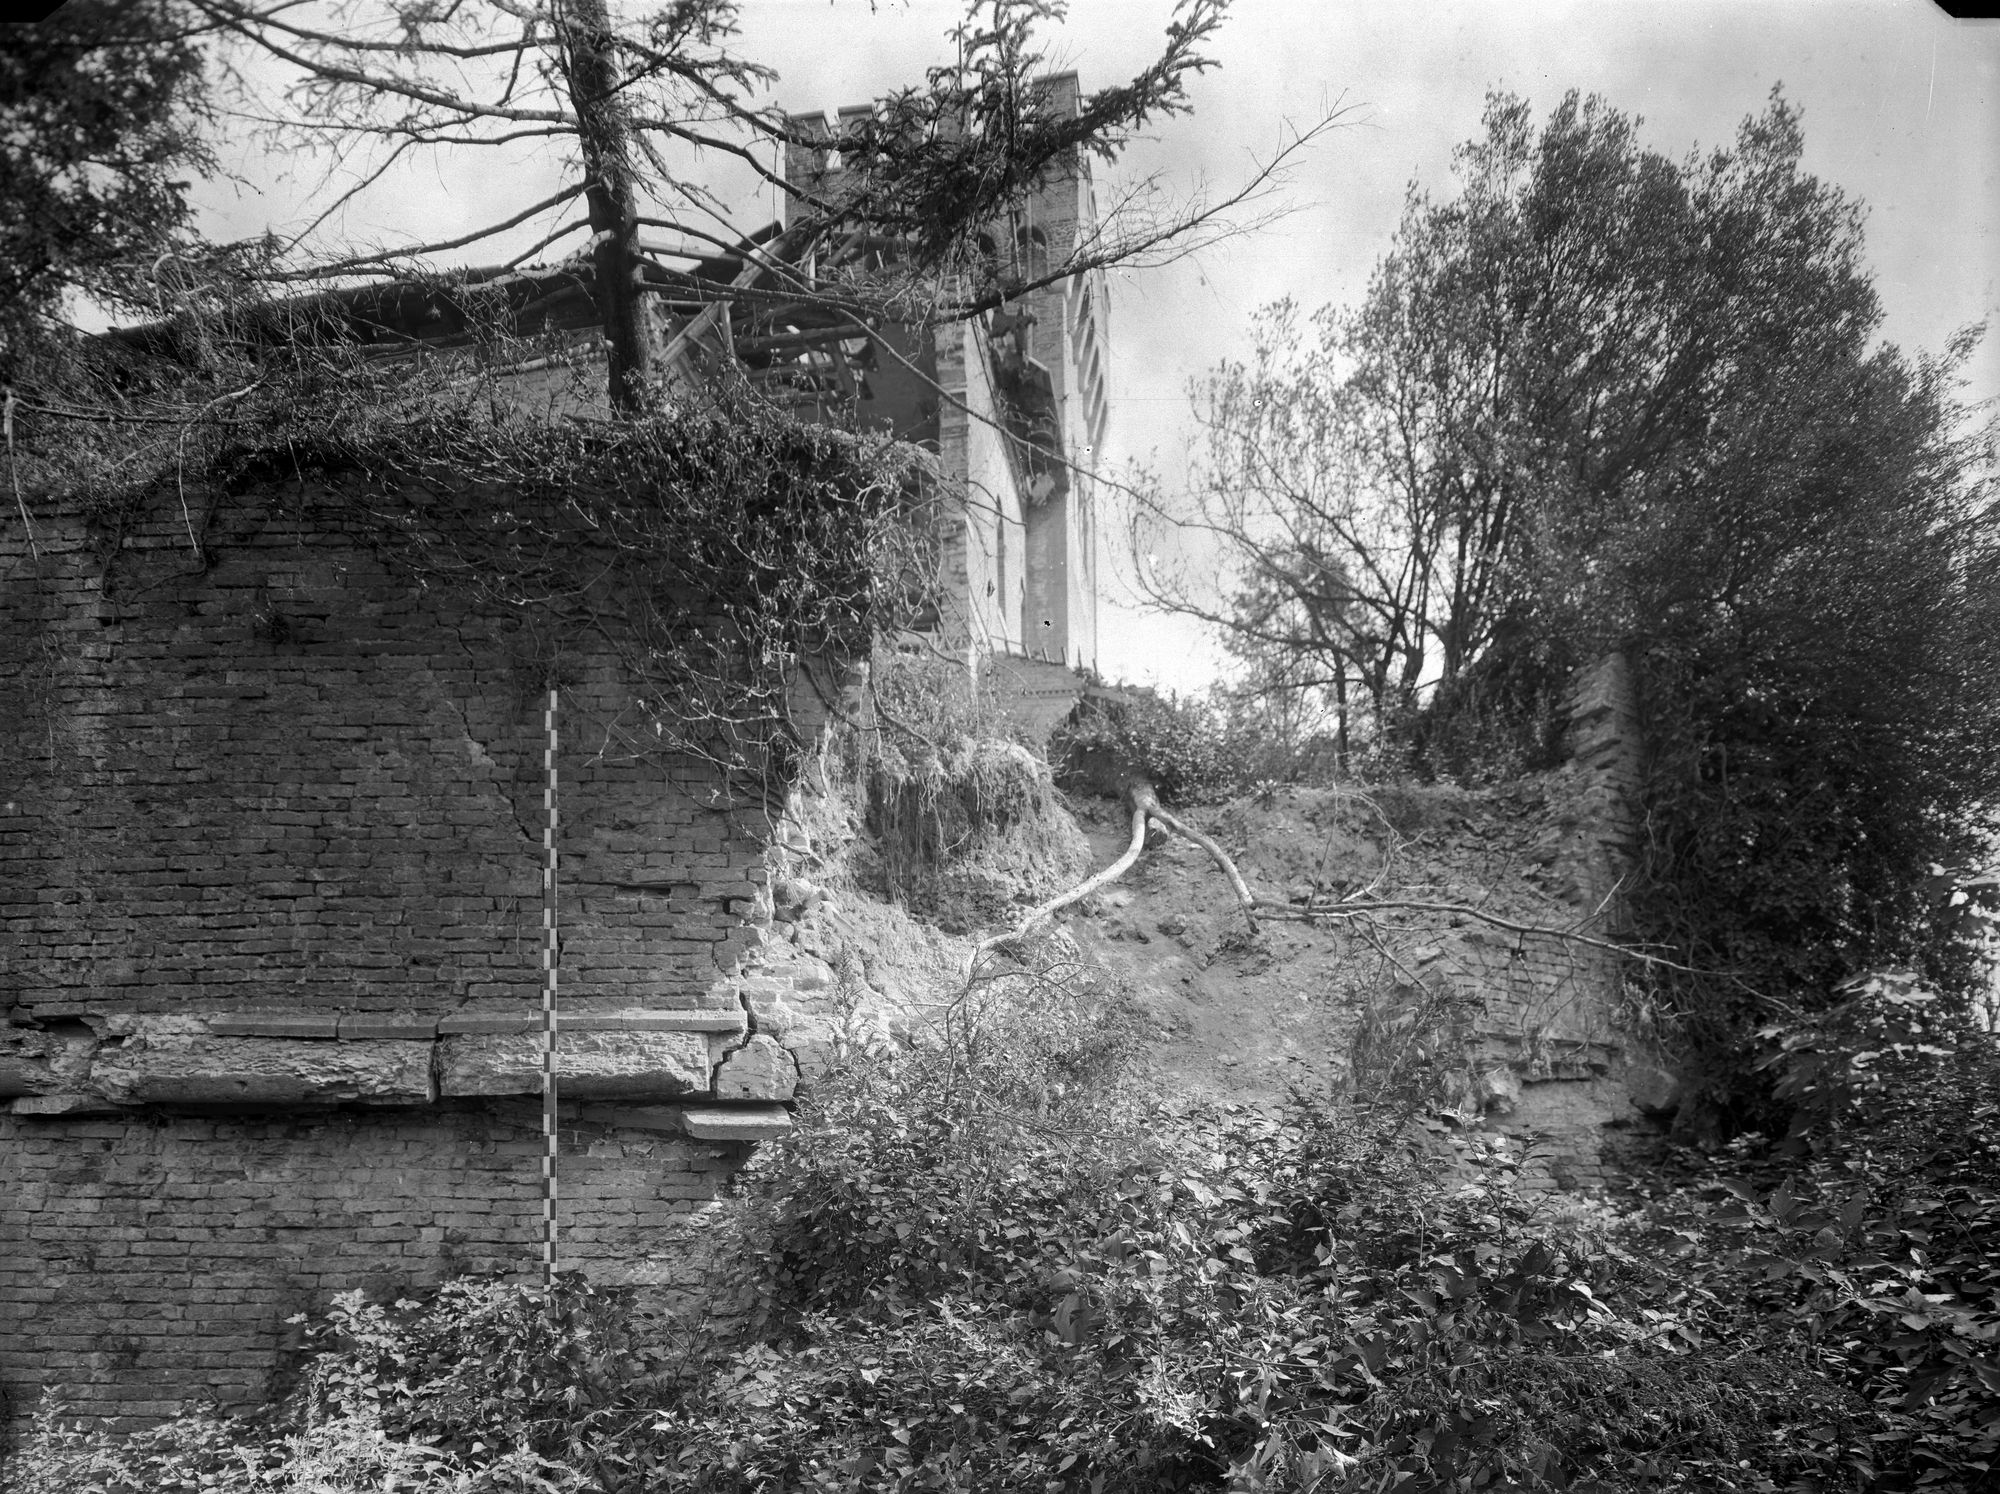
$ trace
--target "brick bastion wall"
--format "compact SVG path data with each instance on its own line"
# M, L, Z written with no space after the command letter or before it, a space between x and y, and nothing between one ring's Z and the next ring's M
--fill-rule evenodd
M472 1270L532 1272L540 1253L539 1017L543 710L547 641L519 617L481 613L392 569L363 535L304 502L251 501L197 519L173 507L127 530L112 560L82 514L36 510L38 558L12 528L0 537L0 1215L0 1386L17 1421L50 1388L79 1416L151 1420L205 1396L231 1406L258 1400L292 1364L291 1316L350 1286L391 1294ZM717 1264L703 1225L750 1142L785 1126L784 1103L827 1062L849 1003L872 997L835 944L815 941L811 889L785 875L798 826L721 806L709 770L681 760L621 757L612 728L632 697L611 653L563 639L563 1259L602 1280L684 1291ZM1587 1175L1595 1129L1624 1110L1631 1059L1608 1024L1618 975L1609 956L1536 947L1467 926L1442 933L1415 972L1478 996L1477 1062L1519 1127L1550 1133ZM1573 756L1545 858L1571 914L1611 931L1638 756L1629 682L1615 659L1581 674L1571 703Z
M112 554L82 513L36 510L36 557L15 525L0 538L0 1384L16 1419L50 1386L78 1416L155 1418L187 1398L252 1401L283 1366L287 1316L348 1285L417 1286L466 1269L531 1269L540 1253L539 1021L544 640L520 617L483 615L399 573L306 494L184 516L172 503L126 530ZM828 982L825 967L769 968L772 833L763 811L724 810L708 770L686 761L620 758L607 727L631 699L610 654L564 638L562 729L564 1099L561 1132L565 1261L611 1279L684 1287L693 1268L689 1232L751 1140L781 1128L802 1060L811 1072L816 1032L786 1020L785 995Z

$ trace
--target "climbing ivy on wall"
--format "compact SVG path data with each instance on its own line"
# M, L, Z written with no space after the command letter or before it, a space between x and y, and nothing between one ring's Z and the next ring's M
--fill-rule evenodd
M163 521L186 536L188 569L199 573L266 518L285 516L366 547L417 585L520 623L542 683L561 683L587 659L614 658L631 693L607 729L607 750L636 757L692 753L743 788L766 790L786 782L814 719L833 703L844 667L866 657L871 637L924 609L935 592L940 544L933 463L916 447L807 424L744 393L623 422L537 419L468 398L408 399L390 409L346 402L344 414L309 405L297 419L270 410L184 440L125 482L102 482L103 462L60 453L41 464L37 508L84 514L108 594L116 595L130 562L127 539Z

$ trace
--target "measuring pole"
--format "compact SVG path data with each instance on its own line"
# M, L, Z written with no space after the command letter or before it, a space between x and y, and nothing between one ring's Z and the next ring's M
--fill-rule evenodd
M558 1034L557 995L559 955L558 936L558 870L557 687L550 686L545 714L545 808L543 894L543 961L544 967L542 1085L544 1148L542 1163L543 1275L545 1288L552 1288L557 1268L558 1223L557 1218L559 1141L557 1047Z

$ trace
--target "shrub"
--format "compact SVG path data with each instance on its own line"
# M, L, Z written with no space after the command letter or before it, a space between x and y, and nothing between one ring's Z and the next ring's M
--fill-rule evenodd
M1016 729L992 697L958 662L945 657L878 651L871 673L873 724L854 723L835 733L825 762L862 809L874 840L867 853L870 874L879 874L881 890L951 933L1011 922L1019 901L1038 901L1079 880L1089 862L1089 845L1064 810L1047 763L1016 736Z
M1725 1260L1766 1278L1752 1293L1772 1320L1798 1336L1834 1343L1848 1379L1873 1401L1897 1412L1897 1434L1881 1451L1903 1480L1938 1485L2000 1470L2000 1107L2000 1036L1976 1028L1960 1007L1906 971L1874 973L1845 984L1829 1010L1765 1029L1777 1098L1794 1106L1792 1132L1747 1180L1736 1180L1721 1224L1737 1237Z
M745 1175L752 1282L742 1329L667 1367L617 1296L567 1278L552 1295L496 1283L453 1283L428 1302L373 1306L350 1294L313 1328L305 1384L273 1420L192 1418L121 1443L43 1425L24 1465L32 1493L389 1489L397 1492L1741 1490L1743 1494L1979 1488L1993 1470L1997 1238L1993 1045L1924 1053L1896 1024L1923 1021L1922 1045L1942 1050L1923 991L1881 979L1853 989L1840 1019L1773 1034L1784 1083L1838 1095L1785 1148L1729 1154L1745 1172L1623 1213L1600 1203L1537 1201L1516 1190L1517 1150L1503 1139L1395 1108L1297 1096L1281 1115L1144 1098L1115 1003L1076 979L1053 945L1040 964L967 987L928 1042L846 1069ZM1826 1078L1927 1064L1875 1085Z
M1016 740L1012 723L985 681L969 672L963 659L937 653L892 649L878 645L872 657L869 675L869 693L874 731L883 750L913 761L965 738L995 741Z
M1392 1488L1859 1489L1853 1456L1884 1428L1878 1412L1813 1363L1721 1348L1679 1304L1679 1262L1656 1263L1624 1247L1617 1218L1587 1209L1561 1220L1514 1193L1507 1149L1460 1134L1456 1166L1438 1164L1438 1144L1387 1112L1301 1103L1279 1120L1233 1110L1154 1111L1125 1132L992 1124L971 1093L939 1115L925 1083L821 1113L758 1186L776 1213L765 1264L766 1332L669 1420L683 1438L708 1427L716 1441L680 1451L687 1489L826 1488L1387 1490Z
M1071 775L1083 777L1099 788L1113 788L1129 777L1146 778L1165 801L1183 803L1214 801L1242 785L1247 764L1241 743L1233 739L1225 719L1212 705L1143 688L1124 687L1121 700L1088 699L1072 721L1058 730L1051 752Z
M930 1038L906 1053L876 1054L800 1104L796 1131L759 1153L748 1176L763 1221L758 1284L760 1319L779 1334L805 1313L834 1311L883 1321L945 1293L1017 1304L1017 1290L1049 1252L1062 1252L1069 1224L1109 1204L1118 1167L1147 1152L1124 1087L1137 1028L1111 991L1085 983L1058 951L1036 967L1010 969L972 981L942 1013Z
M342 1293L305 1328L313 1354L295 1392L253 1416L227 1417L202 1409L123 1437L63 1424L55 1407L43 1408L26 1444L9 1466L6 1488L16 1494L149 1494L182 1489L224 1494L282 1490L329 1494L382 1490L402 1494L482 1494L532 1490L547 1494L607 1487L645 1465L618 1434L661 1381L633 1341L628 1301L568 1274L551 1290L493 1280L450 1281L424 1302L368 1303L359 1292Z

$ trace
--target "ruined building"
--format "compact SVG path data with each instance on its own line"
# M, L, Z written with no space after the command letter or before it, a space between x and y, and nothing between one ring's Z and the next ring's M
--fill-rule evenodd
M542 1248L542 932L549 639L527 615L412 576L383 537L421 535L442 511L524 514L551 494L474 480L397 484L398 462L286 461L250 463L219 487L163 481L145 502L36 501L33 532L0 526L0 1284L0 1391L18 1419L49 1386L81 1417L156 1419L205 1394L231 1406L259 1400L289 1363L294 1315L351 1286L394 1295L463 1271L533 1271ZM822 1072L866 981L797 935L812 895L785 874L800 832L775 800L732 798L709 764L630 750L632 640L612 626L564 637L560 778L562 1043L559 1127L561 1260L605 1282L678 1289L694 1284L707 1206L757 1140L783 1131L796 1089ZM669 364L696 379L723 363L800 409L903 434L962 486L934 639L975 659L1088 663L1094 652L1093 498L1084 473L1104 432L1104 286L1092 276L1035 289L1005 311L940 335L890 324L857 331L781 294L800 275L776 226L697 275L772 292L732 306L677 280L663 328ZM1505 1033L1534 1029L1533 1052L1493 1054L1529 1076L1526 1108L1573 1109L1613 1065L1593 966L1537 964L1531 951L1466 935L1436 955L1506 997ZM574 268L475 280L549 351L488 372L496 394L521 404L575 402L565 365L590 356L588 279ZM386 353L460 347L473 338L456 290L416 284L317 301L310 316ZM1091 221L1087 176L1051 183L992 244L1035 278ZM1614 797L1629 702L1608 684L1580 707L1593 785ZM427 470L477 472L482 452L450 450ZM794 172L837 171L806 149ZM1572 829L1588 843L1596 817L1583 807Z
M335 462L305 472L265 463L220 491L146 505L38 504L33 537L10 523L0 540L0 1307L0 1389L16 1419L50 1386L82 1417L158 1418L198 1393L234 1405L258 1399L285 1363L292 1315L351 1285L392 1292L462 1270L531 1270L540 1258L544 639L520 617L415 580L383 552L382 525L421 528L434 493L399 493ZM710 768L606 749L632 701L615 638L565 638L561 812L563 1261L611 1282L686 1285L693 1223L755 1140L785 1128L787 1102L826 1060L832 968L773 937L793 913L774 871L786 832L764 806L727 798ZM1095 649L1090 493L1079 472L1104 430L1103 285L1094 278L1037 289L1007 313L947 332L831 325L775 292L825 267L792 262L776 225L661 295L667 367L698 383L721 363L800 410L917 442L965 496L944 607L924 625L954 650L1088 663ZM588 271L571 267L330 294L279 309L258 336L338 336L375 353L476 356L475 292L546 351L483 371L498 398L575 410L595 341ZM1059 260L1091 210L1081 173L1044 190L994 252ZM704 279L774 292L732 304L700 293ZM473 496L509 509L529 496L503 489ZM1059 106L1075 108L1074 78L1053 84Z
M926 399L921 440L937 444L945 471L965 484L965 525L951 580L960 615L945 620L946 630L975 651L1083 666L1095 665L1098 581L1095 499L1090 473L1103 446L1107 418L1108 334L1105 276L1096 270L1028 290L1003 309L936 332L920 353L935 371L936 391ZM1087 159L1027 199L1008 224L994 226L984 245L1007 280L1034 287L1089 237L1098 217ZM787 177L818 192L839 191L839 163L824 150L795 147L788 154ZM836 357L836 373L860 386L881 367L866 350L849 341ZM1049 108L1074 114L1079 106L1078 78L1066 73L1045 81ZM825 117L805 115L790 121L799 134L834 135ZM848 348L870 362L860 367Z

